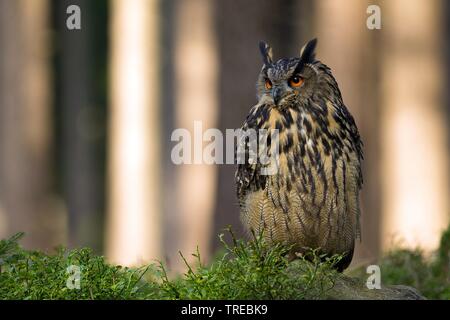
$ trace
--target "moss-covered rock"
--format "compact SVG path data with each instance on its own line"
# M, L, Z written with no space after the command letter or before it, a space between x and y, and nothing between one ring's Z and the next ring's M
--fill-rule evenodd
M380 289L373 288L372 290L368 288L365 281L359 278L354 278L343 275L340 275L336 281L334 287L328 292L326 297L327 299L344 300L421 300L426 299L414 288L409 286L399 285L381 285Z

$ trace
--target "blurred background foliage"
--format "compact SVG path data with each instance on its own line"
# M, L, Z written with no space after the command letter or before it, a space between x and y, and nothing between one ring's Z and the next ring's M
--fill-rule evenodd
M439 299L450 300L450 227L442 235L439 247L435 252L425 252L419 248L405 248L400 245L391 249L382 256L377 263L380 267L382 285L407 285L415 288L428 299ZM363 278L367 278L366 267L354 268L350 273L351 275Z

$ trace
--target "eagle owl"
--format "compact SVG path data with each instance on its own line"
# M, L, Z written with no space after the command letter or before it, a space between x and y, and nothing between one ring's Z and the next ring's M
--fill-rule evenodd
M247 160L238 164L235 178L242 220L247 230L262 233L269 243L280 242L292 246L291 258L310 249L319 249L324 255L343 254L344 258L335 267L342 272L352 261L355 240L360 237L360 215L359 194L363 181L361 169L361 162L363 157L362 144L354 119L345 106L337 83L329 67L314 58L317 40L313 39L302 48L299 57L283 59L273 62L271 46L263 42L259 44L264 63L257 81L257 94L258 102L250 111L242 127L243 132L252 129L257 131L277 129L278 137L276 172L268 174L262 170L268 165L257 161L249 161L249 138L240 139L237 147L242 147ZM275 145L269 136L264 140L265 150L275 150L270 146Z

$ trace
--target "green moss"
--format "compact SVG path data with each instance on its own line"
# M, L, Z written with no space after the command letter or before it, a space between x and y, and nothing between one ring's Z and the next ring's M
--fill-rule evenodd
M108 264L103 257L94 255L90 249L77 249L69 251L61 248L54 255L48 255L41 252L24 250L17 244L22 234L18 234L7 240L0 240L0 299L307 299L317 299L323 297L333 286L336 272L331 267L340 257L334 257L323 262L316 253L312 252L313 263L300 259L294 263L288 263L285 256L289 248L281 246L269 247L259 238L246 242L232 237L232 243L228 244L222 240L225 250L210 266L202 265L199 253L194 254L198 265L190 266L182 254L187 270L185 274L170 280L163 265L151 265L141 268L126 268ZM80 289L70 289L66 284L71 275L67 269L70 265L80 267Z
M251 241L237 240L229 229L231 240L226 242L223 235L219 236L223 245L223 249L209 266L203 264L199 252L193 254L196 262L192 265L187 263L187 259L180 252L180 257L186 263L186 273L173 279L169 277L163 264L146 266L141 268L129 268L108 264L102 256L95 255L87 248L71 250L60 248L53 255L22 249L18 243L23 234L17 234L9 239L0 241L0 299L343 299L400 299L417 296L411 291L396 285L407 285L415 287L428 298L450 299L449 267L450 229L443 234L439 250L431 257L427 257L419 250L409 250L401 249L393 251L384 256L379 263L382 277L382 290L369 290L365 285L367 275L363 271L359 277L353 278L337 273L332 267L343 257L337 256L328 259L314 251L310 252L308 261L302 258L289 263L285 255L290 249L281 245L268 246L261 237L256 237ZM70 281L71 273L67 271L70 266L78 267L80 272L79 289L73 288L74 283Z
M21 249L17 242L23 234L18 234L9 239L0 241L0 299L130 299L144 297L140 292L142 286L140 279L147 268L131 269L107 264L102 256L94 256L91 250L86 248L69 251L61 248L53 255L49 255L36 251L28 251ZM67 269L71 266L80 267L80 289L70 289L67 283L72 274ZM150 283L146 283L147 291L147 296L151 296Z
M341 258L337 256L323 261L315 252L311 252L312 263L303 259L299 259L290 264L285 255L290 249L280 245L268 247L261 237L255 237L253 241L248 242L237 240L232 235L232 244L228 245L220 235L221 241L226 250L224 254L207 267L201 264L201 258L198 253L194 255L198 265L194 268L187 263L182 255L188 269L184 276L173 281L168 280L165 276L162 286L166 292L167 297L175 299L318 299L323 297L333 286L336 273L331 267Z

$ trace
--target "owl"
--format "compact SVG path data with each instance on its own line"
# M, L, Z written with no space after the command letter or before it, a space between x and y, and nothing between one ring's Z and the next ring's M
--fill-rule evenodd
M257 156L272 150L277 150L275 171L267 173L268 164L261 161L248 161L250 156L249 138L245 136L238 142L238 146L243 148L246 160L238 164L235 179L242 221L247 230L262 235L270 244L283 243L292 247L291 258L304 254L311 249L317 249L324 257L342 253L343 257L335 267L340 273L351 263L355 242L360 236L360 213L359 194L363 181L361 166L363 156L362 143L355 121L344 104L338 85L329 67L315 59L315 48L318 40L314 39L305 44L297 57L273 60L270 45L260 42L263 65L257 80L257 104L252 107L241 129L245 132L252 129L258 132L262 129L277 133L276 146L271 134L261 140L265 148L258 147Z

